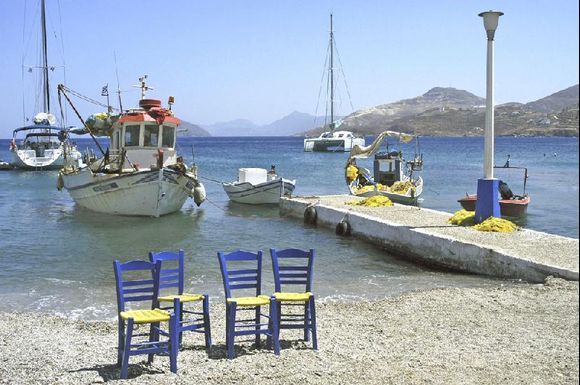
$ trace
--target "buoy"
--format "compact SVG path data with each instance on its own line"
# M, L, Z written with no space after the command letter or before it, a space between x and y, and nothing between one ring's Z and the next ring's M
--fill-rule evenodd
M350 236L351 234L351 227L348 221L343 220L337 224L335 231L337 235L342 236Z
M194 201L198 207L200 206L202 202L204 202L206 198L206 194L205 189L202 183L198 181L198 185L194 188L193 195L193 197Z
M316 225L317 221L317 213L315 207L311 206L310 206L305 209L304 214L304 222L307 224Z

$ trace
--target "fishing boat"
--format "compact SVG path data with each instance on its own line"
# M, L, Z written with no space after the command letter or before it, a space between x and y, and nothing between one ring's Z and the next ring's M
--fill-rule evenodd
M233 182L221 183L230 200L240 203L249 204L278 204L281 197L290 196L294 190L296 181L282 178L277 175L274 166L268 171L262 168L240 168L238 171L238 180Z
M365 141L364 137L356 135L353 132L345 130L337 130L342 122L342 120L335 120L334 108L335 100L334 61L335 43L334 38L332 13L330 16L330 28L329 51L328 83L330 98L329 102L330 112L330 116L329 123L323 125L328 129L317 137L309 138L304 138L304 152L349 152L355 146L365 146Z
M414 174L418 171L422 171L423 159L418 146L418 137L394 131L383 131L370 146L364 147L357 146L353 148L345 166L345 178L350 194L363 197L367 197L379 195L388 197L392 202L408 205L416 205L423 190L423 178ZM401 143L408 143L415 138L416 144L415 154L412 160L406 161L401 151L389 150L388 143L385 151L379 152L383 143L389 137L398 137ZM366 159L374 155L373 170L372 175L368 169L357 164L357 160Z
M65 188L78 205L93 211L116 215L141 216L157 217L180 210L187 198L191 197L198 206L205 200L205 190L203 185L198 179L196 165L186 166L176 150L177 128L181 121L170 110L174 99L169 97L169 104L167 108L161 106L160 100L145 98L145 93L149 88L145 83L146 76L140 78L141 96L138 107L124 111L117 115L109 113L94 114L84 123L86 131L92 136L101 153L99 158L89 151L84 157L86 164L79 166L73 163L66 166L59 172L58 189ZM109 136L109 147L105 152L94 136ZM59 84L59 90L72 105L65 86Z
M499 181L498 190L498 199L500 207L500 214L502 217L517 218L524 217L527 213L527 208L531 201L530 195L526 192L526 188L528 176L528 171L526 167L515 167L510 165L510 159L508 154L508 159L504 165L505 166L494 166L494 169L513 170L523 170L524 174L523 191L521 195L514 194L508 184L501 180ZM477 194L466 194L466 195L458 200L462 208L468 211L475 211L477 199Z
M72 142L68 140L68 129L58 125L56 118L51 112L49 80L49 72L46 30L46 18L45 1L41 0L41 31L42 37L41 64L36 67L42 69L42 95L35 98L35 100L41 97L43 101L43 112L37 113L33 119L33 124L14 129L10 149L12 156L11 164L16 168L30 170L57 170L65 166L65 158L69 157L71 161L78 161L81 157L80 153Z

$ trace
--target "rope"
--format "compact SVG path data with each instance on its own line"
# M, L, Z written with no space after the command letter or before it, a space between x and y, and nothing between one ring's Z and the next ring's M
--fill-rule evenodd
M224 182L213 179L207 177L199 176L200 179L204 179L210 181L220 184L221 184Z
M63 85L63 89L68 92L68 93L77 97L83 100L108 109L110 107L109 106L105 104L93 99L83 95ZM112 107L111 107L113 110L120 111L119 109Z

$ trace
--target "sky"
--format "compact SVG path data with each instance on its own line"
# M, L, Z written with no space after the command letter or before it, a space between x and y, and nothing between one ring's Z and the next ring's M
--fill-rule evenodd
M334 34L348 90L340 80L337 114L346 115L356 110L418 96L437 86L464 89L484 98L486 83L486 37L480 12L494 9L504 12L495 36L495 104L533 101L578 83L579 71L579 48L578 0L450 1L332 0L182 0L164 1L138 0L46 0L49 38L49 65L56 68L51 74L51 94L56 95L56 84L64 82L69 88L105 103L100 90L108 83L112 101L119 83L124 107L136 106L140 94L136 86L139 76L148 75L149 97L166 101L169 94L175 97L174 112L182 119L201 125L246 118L257 124L267 124L294 111L323 115L321 86L329 37L329 14L334 14ZM32 116L38 70L27 71L22 69L39 65L39 0L0 0L0 78L2 89L0 96L0 138L10 138L13 129L23 125L25 115ZM78 99L72 99L83 117L104 109ZM78 125L79 121L68 112L68 125ZM53 102L52 112L58 114L58 104Z

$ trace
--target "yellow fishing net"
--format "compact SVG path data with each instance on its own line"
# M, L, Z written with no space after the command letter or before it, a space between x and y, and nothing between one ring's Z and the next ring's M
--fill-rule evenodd
M394 193L408 195L410 191L411 190L415 191L416 187L409 181L396 181L391 187L390 191Z
M355 194L360 194L371 191L375 191L375 186L373 185L367 185L359 188L354 191ZM377 191L389 191L389 187L385 185L378 183L376 186Z
M518 229L517 225L510 221L501 218L491 217L478 224L475 224L475 212L472 211L460 210L453 215L448 221L449 223L461 226L470 226L479 231L496 232L512 232Z
M475 212L462 209L462 210L456 212L448 221L450 223L455 225L464 226L472 226L475 224L474 220L475 216Z
M389 198L385 196L377 195L378 196L369 197L359 201L353 200L355 201L346 202L347 205L353 205L369 207L384 207L393 206L393 202Z
M512 222L501 218L491 217L480 223L474 226L475 229L480 231L497 232L506 232L504 233L511 232L517 230L517 226Z

